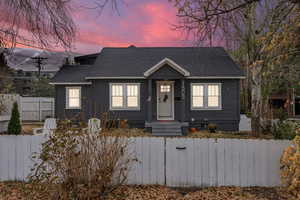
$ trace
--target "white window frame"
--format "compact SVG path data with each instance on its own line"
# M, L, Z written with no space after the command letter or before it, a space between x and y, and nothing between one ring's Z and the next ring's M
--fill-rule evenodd
M191 83L190 88L190 104L191 110L222 110L222 84L220 83ZM219 106L215 107L209 107L208 104L208 86L210 85L218 85L219 91ZM195 85L199 85L204 87L203 107L193 107L193 86Z
M76 86L72 87L66 87L66 109L81 109L81 93L82 95L81 91L81 87L79 86L74 87ZM79 107L71 107L69 104L69 90L71 89L79 89Z
M123 111L121 110L130 111L139 111L140 109L140 83L109 83L109 98L110 110L115 111ZM112 86L114 85L122 85L123 89L123 106L121 107L113 107L112 104ZM129 85L133 85L138 87L138 92L137 96L138 100L138 106L136 107L128 107L127 100L128 100L127 95L127 86L131 86Z

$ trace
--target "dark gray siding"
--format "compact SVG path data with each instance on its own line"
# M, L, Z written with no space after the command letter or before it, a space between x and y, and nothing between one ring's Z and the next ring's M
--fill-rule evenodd
M66 109L66 88L72 86L68 86L59 85L55 86L55 112L56 118L61 119L65 119L78 118L85 121L90 117L89 101L90 97L90 92L91 86L87 85L81 85L81 95L82 93L81 100L81 109ZM77 85L71 85L77 87L79 86Z
M187 98L186 107L186 120L190 122L191 126L195 126L195 127L199 128L203 125L202 121L206 120L210 123L216 123L219 129L223 130L232 131L237 131L239 123L240 117L240 87L239 80L228 80L230 79L222 80L192 80L190 79L186 81L186 100ZM221 83L222 93L222 110L191 110L191 83ZM196 121L192 122L192 117Z
M91 117L100 117L101 113L105 112L109 112L112 119L127 119L130 126L133 127L143 128L147 117L148 80L141 79L139 80L94 80L92 85L82 86L82 110L71 110L65 109L66 101L65 91L66 92L65 86L56 86L56 117L61 119L66 118L72 118L76 115L85 121ZM189 122L191 126L199 129L203 128L205 119L209 123L216 123L219 130L233 131L237 131L240 117L240 95L239 97L240 89L239 80L203 80L185 79L186 96L185 109L185 122ZM140 110L136 111L109 111L109 83L130 83L132 82L140 83ZM222 83L222 110L191 110L191 83ZM181 89L181 84L180 79L173 79L175 86L174 96L175 120L181 121L181 105L182 101L180 89ZM156 80L152 80L152 120L157 120L156 93Z
M125 119L129 121L129 125L133 126L131 127L136 127L143 128L145 122L146 116L147 102L146 104L147 96L147 80L141 80L94 80L91 92L92 106L92 112L93 110L95 117L100 116L101 113L105 112L109 112L113 119ZM109 92L109 83L140 83L140 110L118 111L110 111L109 108L110 101Z

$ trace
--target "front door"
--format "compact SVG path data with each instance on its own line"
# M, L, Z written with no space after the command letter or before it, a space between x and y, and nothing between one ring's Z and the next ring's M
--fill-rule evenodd
M174 86L172 81L158 81L157 84L157 119L160 120L174 120Z

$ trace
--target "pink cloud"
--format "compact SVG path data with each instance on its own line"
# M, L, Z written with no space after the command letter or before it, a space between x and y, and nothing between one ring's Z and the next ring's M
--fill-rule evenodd
M171 29L172 25L176 24L176 10L169 5L168 5L161 3L149 3L142 7L142 12L146 15L150 17L151 19L149 24L145 24L142 28L142 33L144 40L149 42L154 41L158 41L162 42L167 41L173 41L180 40L180 33L177 31Z
M177 22L176 13L176 9L168 2L154 1L150 2L146 1L147 2L141 2L134 4L133 2L128 3L128 7L125 8L127 12L126 14L121 13L120 16L112 16L106 15L98 18L94 18L88 13L83 13L81 14L77 13L75 17L79 20L79 36L77 41L81 43L81 47L85 43L90 45L109 46L119 46L123 47L133 44L137 46L184 46L183 40L186 38L178 31L172 30L173 26Z

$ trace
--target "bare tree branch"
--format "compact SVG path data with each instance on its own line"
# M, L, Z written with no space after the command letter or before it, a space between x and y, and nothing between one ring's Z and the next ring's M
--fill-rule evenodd
M76 34L76 27L71 15L74 11L72 8L72 2L75 0L0 0L0 47L14 47L18 43L26 44L30 46L37 46L43 48L51 48L59 46L68 49L72 47ZM95 5L94 9L98 9L100 13L109 4L111 5L113 10L117 10L118 0L92 0Z

